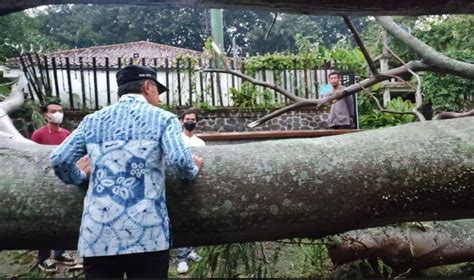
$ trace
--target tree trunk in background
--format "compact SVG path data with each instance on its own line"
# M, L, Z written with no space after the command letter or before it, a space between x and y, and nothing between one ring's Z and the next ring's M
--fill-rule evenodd
M474 117L416 123L389 128L316 139L293 139L244 144L193 148L194 153L203 157L204 167L194 182L179 181L171 169L167 173L167 193L175 246L215 244L279 239L293 237L318 237L352 230L408 221L474 218ZM0 140L0 158L3 163L0 169L0 249L45 248L55 245L64 248L75 248L85 190L75 186L65 186L53 174L48 162L48 154L53 147L34 144L19 144L11 139L5 138Z
M256 0L252 1L244 0L136 0L132 1L128 0L24 0L18 1L4 0L0 0L0 15L2 15L38 6L52 4L117 4L128 5L132 4L149 6L155 5L167 8L185 7L206 8L243 9L250 9L269 10L273 12L280 12L306 14L316 14L325 16L332 15L336 16L345 15L408 15L437 14L474 13L474 5L471 0L425 0L421 1L403 0L370 1L350 0L294 0L290 1L276 0L269 1L265 0Z
M465 220L434 222L419 224L405 224L395 227L390 227L350 231L336 237L332 245L328 247L329 256L334 264L339 265L362 259L373 259L380 258L386 264L400 272L405 271L409 268L414 269L421 269L441 265L458 263L470 261L474 261L474 220Z

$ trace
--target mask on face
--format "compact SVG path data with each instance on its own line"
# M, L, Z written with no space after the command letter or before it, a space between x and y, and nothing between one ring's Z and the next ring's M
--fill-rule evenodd
M60 112L56 112L52 114L48 114L48 119L49 117L50 122L58 124L60 124L62 123L64 114Z
M191 131L193 131L195 129L196 125L196 123L191 121L187 121L189 122L186 122L183 124L186 130Z

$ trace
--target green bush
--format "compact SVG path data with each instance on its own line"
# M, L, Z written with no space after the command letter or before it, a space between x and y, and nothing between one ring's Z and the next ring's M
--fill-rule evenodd
M246 81L241 84L240 90L233 88L229 89L233 103L233 107L246 108L276 108L282 105L274 102L272 96L272 92L268 89L264 89L263 91L259 91L255 85Z
M381 112L375 104L375 102L370 103L367 98L360 98L359 108L360 108L359 126L363 129L368 129L392 126L413 122L416 118L411 114L401 114L385 113ZM409 112L413 109L415 105L411 101L403 100L399 97L391 100L387 105L387 110L395 111L400 112Z
M434 114L442 111L462 111L470 106L474 96L474 81L447 74L427 73L422 76L423 81L422 86L422 91L424 95L424 103L432 103L432 108ZM472 51L451 51L446 54L452 57L461 60L472 63Z

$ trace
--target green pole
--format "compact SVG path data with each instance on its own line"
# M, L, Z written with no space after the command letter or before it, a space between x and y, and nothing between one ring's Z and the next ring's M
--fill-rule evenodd
M224 52L224 41L223 28L222 9L211 9L210 11L211 27L211 36L213 41L218 45L220 49ZM216 66L220 67L223 66L221 60L216 60L217 64Z
M223 50L224 45L223 24L222 13L222 9L211 9L210 11L211 25L211 35L214 42Z

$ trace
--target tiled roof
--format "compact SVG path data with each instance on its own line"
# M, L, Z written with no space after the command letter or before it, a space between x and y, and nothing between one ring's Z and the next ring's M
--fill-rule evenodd
M108 58L110 68L117 68L119 57L121 60L121 66L127 65L132 61L136 64L143 64L143 58L146 66L164 67L167 59L169 59L169 66L177 56L188 57L200 57L202 52L166 45L144 41L128 43L93 47L76 49L47 53L48 63L51 68L51 58L55 56L57 68L61 68L66 67L65 57L69 57L69 62L71 67L79 67L80 63L81 56L84 68L92 67L93 58L96 57L96 67L103 68L106 64L106 58ZM19 65L20 64L17 58L9 60L9 64ZM134 54L139 56L134 59Z

